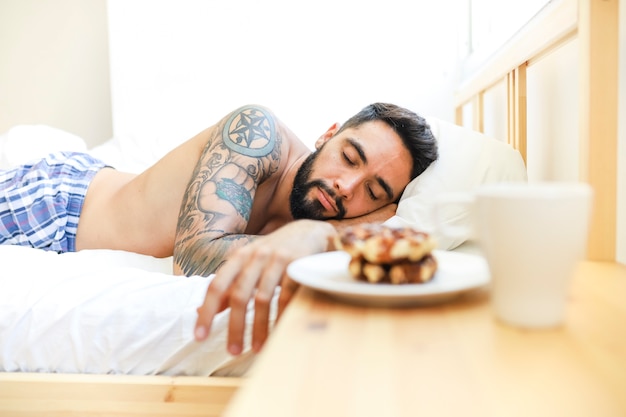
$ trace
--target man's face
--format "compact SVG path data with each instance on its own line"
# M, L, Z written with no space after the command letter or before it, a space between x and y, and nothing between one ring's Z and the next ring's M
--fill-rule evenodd
M410 180L412 159L401 139L391 127L380 121L372 121L353 129L347 129L327 140L313 153L309 156L298 170L290 198L291 212L295 219L307 218L312 219L337 219L357 217L371 212L397 200Z

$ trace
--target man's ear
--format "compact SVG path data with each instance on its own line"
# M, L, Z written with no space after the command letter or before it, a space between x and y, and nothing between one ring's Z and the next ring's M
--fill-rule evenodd
M341 127L340 123L336 122L322 135L316 140L315 144L315 148L318 149L326 142L335 135L340 128Z

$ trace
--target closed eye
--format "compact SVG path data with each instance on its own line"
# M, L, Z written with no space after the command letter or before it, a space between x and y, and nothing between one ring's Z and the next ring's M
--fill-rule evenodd
M345 160L347 164L351 166L355 166L357 164L344 152L341 154L343 155L343 159Z
M342 152L342 155L347 164L353 167L358 165L360 162L364 165L368 165L368 160L364 150L362 146L358 142L351 138L349 138L345 141L347 141L349 145L349 149L353 149L356 153L358 161L353 160L346 152ZM380 185L388 200L391 201L393 198L393 191L387 181L380 177L376 175L376 182ZM371 199L375 200L379 199L375 194L371 187L367 186L367 191Z
M376 195L371 187L367 186L367 192L370 198L374 201L378 200L379 199Z

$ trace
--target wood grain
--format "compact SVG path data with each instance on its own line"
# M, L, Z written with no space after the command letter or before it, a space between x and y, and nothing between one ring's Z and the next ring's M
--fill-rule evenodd
M622 299L626 291L626 267L618 264L586 262L581 265L573 282L566 323L559 328L533 331L510 327L500 323L492 315L487 290L476 291L452 303L434 306L398 309L371 308L342 304L310 290L302 289L275 330L269 344L261 354L252 370L251 378L235 396L225 415L229 417L278 416L455 416L626 416L626 336L626 307Z
M241 386L242 378L142 376L114 375L81 375L18 373L0 373L0 416L14 417L41 416L133 416L220 416L233 394Z

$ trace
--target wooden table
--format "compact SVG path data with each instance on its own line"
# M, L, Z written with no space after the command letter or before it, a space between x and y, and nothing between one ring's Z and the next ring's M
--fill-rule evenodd
M571 290L566 323L558 329L536 331L522 330L502 324L492 317L487 290L474 291L451 303L435 306L404 309L369 308L342 304L309 289L301 289L278 325L243 386L234 396L225 413L227 417L382 416L511 416L626 417L626 266L612 263L582 262L577 270Z

